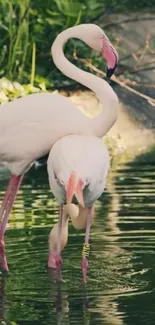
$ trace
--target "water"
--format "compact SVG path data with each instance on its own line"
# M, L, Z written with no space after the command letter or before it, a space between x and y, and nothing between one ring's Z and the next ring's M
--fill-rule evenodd
M47 176L43 169L33 170L26 176L13 210L8 227L6 237L6 246L8 262L10 271L8 275L0 273L0 324L19 325L42 325L63 324L92 325L155 324L155 311L154 306L155 296L155 174L153 162L142 162L136 161L112 172L112 180L109 180L109 186L102 198L96 204L96 215L91 233L91 254L89 260L89 268L88 281L86 287L82 284L82 278L80 266L82 245L84 236L82 231L76 231L70 224L69 229L69 239L68 244L63 253L63 280L61 284L56 282L51 273L47 269L48 243L48 235L53 224L57 221L58 207L49 190ZM4 179L1 183L1 198L8 181Z

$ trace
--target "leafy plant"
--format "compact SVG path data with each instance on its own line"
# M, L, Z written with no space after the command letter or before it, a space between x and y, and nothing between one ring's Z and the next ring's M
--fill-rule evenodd
M0 81L0 104L3 104L13 99L25 96L25 95L34 93L46 91L46 89L43 83L40 83L39 87L34 87L32 84L22 85L20 83L16 82L12 82L5 78L1 78Z
M63 76L56 70L51 58L50 50L51 45L55 38L62 30L80 23L94 22L99 16L103 16L109 11L113 12L127 10L134 8L135 9L153 6L155 0L143 0L139 3L132 0L124 0L121 2L117 0L43 0L0 0L0 32L1 36L0 43L0 77L5 76L12 80L17 80L22 83L30 83L36 85L40 84L40 79L44 80L46 87L53 88L56 84L63 85ZM82 44L77 52L81 52L83 57L91 58L95 60L101 69L101 62L95 55L94 58L89 50ZM69 46L67 53L69 58L73 58L73 46ZM74 41L74 46L80 43Z

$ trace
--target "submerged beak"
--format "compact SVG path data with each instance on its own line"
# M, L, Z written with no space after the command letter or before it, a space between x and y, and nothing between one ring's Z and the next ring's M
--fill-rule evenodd
M69 179L66 192L66 198L67 204L73 203L72 202L72 201L74 194L76 198L80 205L84 207L83 190L83 181L79 179L78 178L77 174L74 172L72 172Z

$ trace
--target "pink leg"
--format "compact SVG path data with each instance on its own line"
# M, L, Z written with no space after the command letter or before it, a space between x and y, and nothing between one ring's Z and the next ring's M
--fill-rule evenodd
M61 274L62 261L61 254L61 239L62 223L63 209L63 205L60 205L59 210L59 218L58 227L59 225L58 232L58 243L57 252L56 254L50 253L49 252L48 263L48 267L52 268L56 268Z
M14 179L15 178L11 177L9 182L7 191L6 191L3 199L2 204L0 208L0 222L1 222L3 215L4 212L7 204L7 202L9 198L12 188L12 187L14 183Z
M82 256L83 254L82 261L82 268L83 278L83 282L86 283L87 272L88 268L88 261L87 257L89 256L90 247L89 240L90 232L92 217L92 207L88 208L88 214L86 227L85 238L85 242L83 247Z
M7 271L8 271L7 261L6 258L5 251L4 236L7 222L17 194L17 192L20 186L23 176L19 175L20 176L12 175L12 176L9 183L8 188L4 197L0 211L0 220L1 220L3 216L3 221L1 222L0 231L0 257L2 265L2 268Z

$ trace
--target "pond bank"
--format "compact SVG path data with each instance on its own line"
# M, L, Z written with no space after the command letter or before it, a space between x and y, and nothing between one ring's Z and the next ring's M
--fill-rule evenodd
M132 111L130 108L129 104L127 105L120 101L119 106L119 113L118 118L115 124L104 138L106 144L108 148L111 153L111 158L113 162L116 161L117 166L133 159L138 155L142 153L147 151L150 147L155 146L155 133L152 129L148 128L137 120L135 115L132 115ZM78 108L88 116L93 117L99 114L101 110L101 107L96 97L93 92L89 91L78 90L73 92L61 91L60 94L67 96L76 104ZM0 168L0 180L10 177L8 171L4 168Z
M121 161L125 156L125 160L129 160L134 158L137 155L148 150L148 148L155 145L155 134L153 129L148 129L145 125L141 123L136 119L135 115L133 116L129 106L120 101L119 106L119 114L117 122L114 125L105 137L105 141L111 150L113 155L118 155ZM82 91L70 92L70 99L87 115L92 117L99 114L101 107L97 99L94 94L90 91ZM68 94L66 92L62 92L63 96Z

